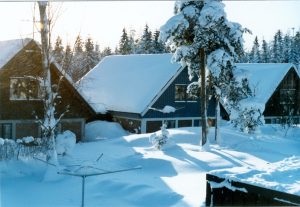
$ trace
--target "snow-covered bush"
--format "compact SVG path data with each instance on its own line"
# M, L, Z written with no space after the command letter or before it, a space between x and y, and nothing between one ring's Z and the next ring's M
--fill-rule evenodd
M232 110L231 113L230 118L232 123L234 127L236 127L240 129L240 131L248 133L254 133L257 129L259 126L264 124L264 118L260 109L257 107L249 106L251 107L246 107L240 110L241 111Z
M76 135L72 132L68 130L66 131L65 131L61 134L57 135L56 140L56 148L57 154L66 155L70 155L76 143Z
M152 143L155 148L159 150L161 150L164 145L166 144L169 137L169 133L167 129L167 125L168 124L164 123L161 128L161 131L159 132L153 133L149 138L150 143Z

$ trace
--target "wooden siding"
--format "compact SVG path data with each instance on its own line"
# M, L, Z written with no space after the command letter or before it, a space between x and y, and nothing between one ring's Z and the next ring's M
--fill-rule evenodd
M300 114L300 79L296 72L294 68L292 68L286 75L278 86L273 94L269 100L267 101L264 113L265 118L266 117L276 117L287 116L287 112L285 109L286 107L290 107L290 109L294 109L294 116L299 116ZM294 103L289 105L280 103L280 90L283 89L292 89L296 90L295 95L293 98ZM287 86L286 83L291 83L293 80L295 84L292 85L295 85L291 87L292 84L289 85L291 86Z
M188 78L188 75L186 67L175 79L165 91L151 107L153 108L162 109L164 106L169 105L174 107L177 109L175 113L171 113L165 114L157 111L151 110L147 111L147 113L142 117L145 118L170 118L175 117L173 118L180 117L201 117L200 110L200 102L198 98L196 101L182 101L184 102L175 101L175 85L178 84L187 84L187 86L190 82ZM215 99L212 99L208 101L208 112L207 110L208 117L214 117L215 115Z
M41 100L10 100L10 77L42 76L41 61L41 52L39 47L33 40L28 44L6 64L0 71L0 120L34 120L36 115L41 118L43 117L43 104ZM60 84L59 92L60 98L58 98L56 104L57 117L69 107L69 109L63 118L74 119L82 118L86 119L93 116L94 112L91 108L78 93L76 89L71 84L69 81L64 78ZM57 84L61 74L54 64L51 64L52 85ZM82 133L76 132L76 134L84 134Z

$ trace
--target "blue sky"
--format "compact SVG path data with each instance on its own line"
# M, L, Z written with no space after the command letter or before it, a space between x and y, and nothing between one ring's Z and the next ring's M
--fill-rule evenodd
M63 38L64 42L68 42L72 45L76 36L80 33L84 40L89 35L100 45L100 49L109 46L113 48L117 45L121 35L122 28L125 27L129 30L134 28L137 36L141 33L146 22L152 30L159 29L173 14L174 1L108 1L82 1L80 2L57 2L53 3L53 9L58 15L53 30L52 38L55 38L58 34ZM300 25L300 1L225 1L225 8L229 20L237 22L253 31L253 35L245 35L245 45L249 48L256 34L261 41L263 37L266 41L271 39L276 30L280 29L284 32L290 31L292 34L292 27L299 31ZM0 27L6 29L1 29L0 36L0 40L4 40L25 37L33 37L34 28L32 23L34 7L32 2L0 2ZM40 38L35 35L36 39ZM36 12L38 10L36 5Z

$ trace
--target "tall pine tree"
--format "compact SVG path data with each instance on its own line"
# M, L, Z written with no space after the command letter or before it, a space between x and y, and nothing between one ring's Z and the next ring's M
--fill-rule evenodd
M61 40L60 36L58 36L55 43L54 49L52 53L56 61L59 65L62 65L64 57L64 48L62 44L62 38Z
M122 34L119 44L119 53L123 55L131 54L132 53L131 49L128 35L125 28L124 29L123 27Z
M258 40L258 37L256 36L254 41L252 49L250 55L250 62L255 63L259 63L261 62L260 47Z
M264 63L269 63L270 61L270 53L268 43L263 39L262 43L261 54L261 62Z
M153 53L152 35L151 31L149 29L148 25L146 24L142 35L141 38L138 43L137 53L140 54L149 54Z
M234 62L242 52L242 44L243 40L242 35L244 31L239 24L227 21L224 9L224 4L220 1L202 0L196 1L189 0L178 2L175 7L175 14L161 29L161 39L168 44L174 53L173 60L182 64L183 67L187 67L191 81L195 76L198 81L193 85L201 83L201 98L202 134L202 145L206 144L206 110L206 91L207 85L205 81L207 76L205 74L205 62L207 61L208 68L212 77L216 79L220 79L222 75L234 74L231 72L226 72L222 73L222 69L232 71ZM222 89L217 85L213 85L216 99L226 94L222 94ZM199 68L201 68L201 76L199 73ZM230 76L225 78L231 79ZM219 105L218 103L216 110Z

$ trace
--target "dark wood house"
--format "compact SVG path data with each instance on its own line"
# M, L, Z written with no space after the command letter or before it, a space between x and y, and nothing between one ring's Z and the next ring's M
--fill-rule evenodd
M5 138L13 138L11 139L21 138L26 136L41 137L41 128L37 121L38 118L43 119L43 114L42 87L36 79L36 77L42 77L41 60L41 50L39 44L31 39L25 39L21 40L13 40L0 42L0 137ZM67 75L63 73L59 67L53 60L50 65L52 80L52 86L57 88L60 77L63 77L59 85L58 92L58 97L56 103L56 115L57 117L68 109L60 123L58 128L58 132L62 131L69 130L75 133L78 141L84 137L84 129L86 119L94 115L94 111L81 96L72 84L71 80Z
M246 77L248 78L251 90L252 90L254 97L248 100L253 101L264 105L265 110L264 110L263 114L265 118L265 123L268 124L272 123L273 124L285 122L288 118L293 120L293 123L300 123L300 77L299 72L296 67L292 64L286 63L259 63L255 64L237 64L237 70Z
M82 89L80 92L91 105L97 113L105 113L105 109L111 116L113 121L119 122L124 128L132 132L139 133L146 133L159 130L163 122L167 122L169 128L186 127L199 126L201 117L200 112L200 103L198 98L194 98L187 94L186 90L189 83L187 68L182 68L178 63L171 63L172 54L153 54L151 55L120 55L105 57L99 64L80 80ZM209 101L207 114L209 119L209 124L213 125L214 119L214 115L215 102L213 99ZM170 106L176 111L174 112L163 110L164 106Z

